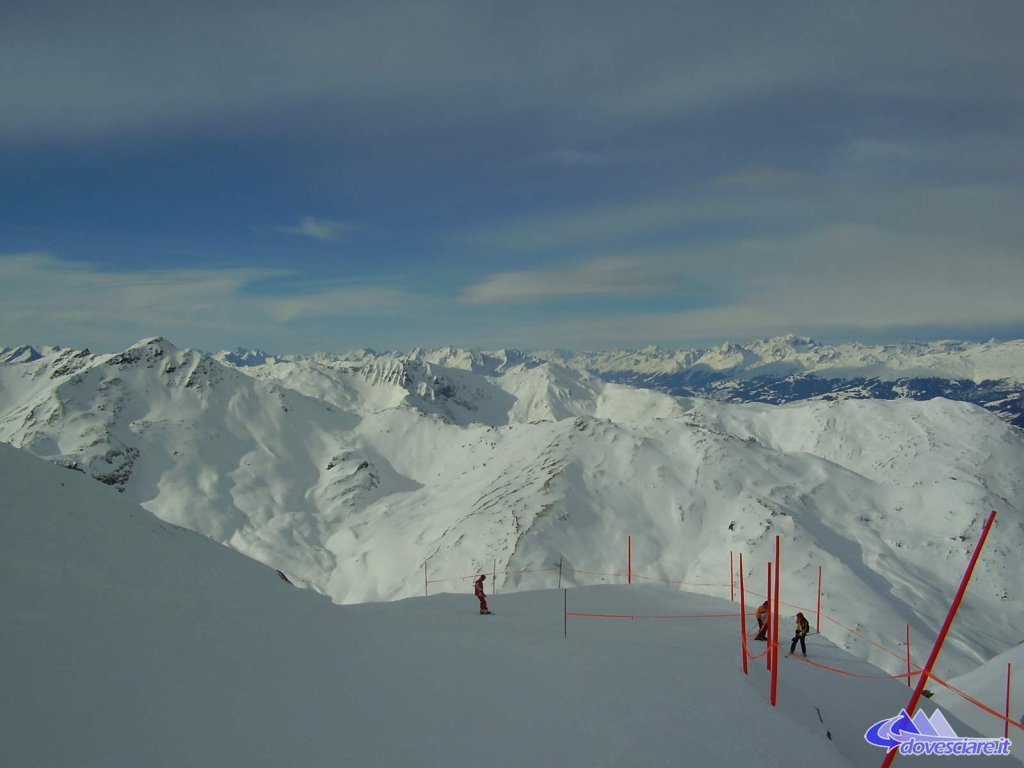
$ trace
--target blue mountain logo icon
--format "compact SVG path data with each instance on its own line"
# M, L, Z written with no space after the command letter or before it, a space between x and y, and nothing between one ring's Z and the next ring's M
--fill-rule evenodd
M864 737L869 744L884 748L888 751L898 748L901 754L915 755L1009 755L1011 740L959 737L938 709L930 716L919 710L912 718L904 708L894 717L877 722L868 729Z

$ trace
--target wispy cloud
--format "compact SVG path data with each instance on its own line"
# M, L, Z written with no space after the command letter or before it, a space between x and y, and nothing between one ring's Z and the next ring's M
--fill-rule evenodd
M563 246L567 244L593 243L624 238L641 231L649 233L680 225L694 215L691 207L694 203L681 195L677 197L668 197L591 207L576 211L538 214L514 220L488 224L462 234L459 239L469 245L516 250L540 249Z
M285 227L280 230L285 233L308 238L327 243L335 243L340 241L355 229L355 225L351 222L310 217L304 217L297 226Z
M342 284L333 286L322 286L314 292L289 297L268 299L265 305L272 316L283 323L306 318L341 318L367 316L374 317L399 316L422 311L435 306L437 302L426 295L391 286Z
M716 177L711 180L711 186L750 192L791 192L821 185L819 181L809 174L772 166L757 166L755 167L745 167Z
M113 350L145 336L165 335L180 343L206 348L231 347L244 338L277 339L285 325L293 337L306 322L361 318L383 318L413 315L432 305L431 297L397 286L335 282L283 295L265 295L252 290L255 285L271 280L278 282L292 274L289 270L275 269L226 268L147 271L103 271L43 253L0 255L0 302L4 309L0 321L3 343L41 343L90 346L103 345Z
M706 247L692 247L673 254L621 260L598 259L568 268L495 274L463 291L462 301L474 304L526 304L581 295L632 297L657 294L677 294L681 306L692 305L694 296L704 299L700 308L650 313L643 310L642 301L621 305L602 315L548 322L538 332L570 344L575 339L604 339L635 343L718 337L751 338L777 333L800 332L815 335L880 331L884 329L971 328L1024 326L1024 315L1017 288L1024 283L1024 262L1014 247L957 239L945 233L915 233L849 223L824 227L799 236L765 237Z
M477 305L528 304L577 296L614 295L637 295L686 291L688 286L686 268L674 256L656 255L624 255L594 259L566 268L498 273L464 289L460 297L461 303Z
M540 153L536 157L536 161L543 165L552 165L566 168L591 167L605 165L611 162L612 158L606 154L577 149L561 148Z

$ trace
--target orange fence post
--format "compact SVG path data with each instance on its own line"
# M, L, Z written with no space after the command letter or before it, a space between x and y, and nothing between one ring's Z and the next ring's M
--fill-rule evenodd
M996 515L993 509L986 523L976 548L969 563L942 627L918 680L911 697L905 710L908 715L912 717L951 625L965 593L972 574ZM898 751L896 748L890 748L882 764L882 768L888 768L892 763Z
M568 614L567 607L567 589L563 589L563 594L564 599L563 606L563 620L564 636L567 640L567 618Z
M777 693L779 638L779 632L780 580L780 536L777 535L775 541L775 554L774 595L775 611L773 617L773 627L772 627L774 662L772 668L770 701L772 706L776 706L777 698Z
M741 621L741 643L742 665L743 673L748 674L747 646L745 616L745 595L743 565L743 553L739 553L740 581L740 597L741 609L740 613Z
M427 568L427 564L425 560L424 565L424 592L425 596L428 596L428 589Z

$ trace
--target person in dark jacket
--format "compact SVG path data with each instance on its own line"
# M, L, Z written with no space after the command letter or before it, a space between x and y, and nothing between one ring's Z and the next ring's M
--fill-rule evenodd
M806 649L805 638L809 631L809 623L802 612L798 612L796 616L796 625L795 634L792 640L789 654L792 655L794 653L798 640L800 644L802 655L806 657Z
M485 615L493 613L488 608L484 591L484 583L486 576L482 574L477 579L475 582L475 594L480 603L480 614Z

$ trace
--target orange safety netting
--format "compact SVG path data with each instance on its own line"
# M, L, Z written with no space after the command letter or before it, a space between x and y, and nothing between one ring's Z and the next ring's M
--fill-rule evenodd
M863 679L878 680L907 679L908 675L906 672L892 675L869 675L861 673L856 673L836 667L824 664L802 656L795 656L790 654L791 657L803 663L822 669L851 677ZM910 673L910 676L915 676L921 674L921 670L917 670Z
M1007 717L1005 713L1000 712L992 708L933 674L929 674L928 679L933 680L954 693L958 695L966 701L1005 722L1023 731L1024 731L1024 725Z
M643 575L633 574L633 579L669 584L707 587L724 588L729 588L733 585L727 584L696 582L691 582L642 576Z
M749 650L746 650L747 657L751 660L755 660L763 658L768 654L768 647L766 646L764 650L760 654L754 655L749 652Z
M449 581L463 581L476 579L480 574L489 575L501 575L552 572L558 572L560 568L556 567L550 567L530 569L513 569L500 571L486 570L482 570L470 575L438 578L430 579L426 579L425 583L429 584L438 583Z
M598 572L555 566L540 568L512 569L494 572L482 571L469 575L425 580L425 584L476 579L480 573L490 573L503 575L558 572L564 574L578 574L610 578L624 578L627 574ZM641 615L567 611L565 617L623 620L666 620L736 618L740 613L662 615ZM867 680L901 680L922 674L922 669L917 665L911 665L911 671L890 675L868 675L825 664L802 656L794 658L810 666L840 675ZM1024 726L933 674L928 677L978 708L1020 730L1024 731ZM828 614L821 612L821 616L836 626L865 641L874 647L902 661L906 661L907 656L896 652L867 637L857 629L847 626ZM726 584L665 579L632 574L632 578L644 581L684 586L692 586L708 588L735 588L734 584ZM818 610L780 600L779 605L818 615ZM770 650L767 646L760 654L753 655L745 647L744 652L749 660L757 660L765 657ZM764 599L765 595L747 588L745 594ZM752 638L756 631L747 635Z
M644 620L700 619L723 618L734 618L739 616L739 613L698 614L674 615L640 615L579 612L569 611L565 613L566 616L592 618L609 619Z

